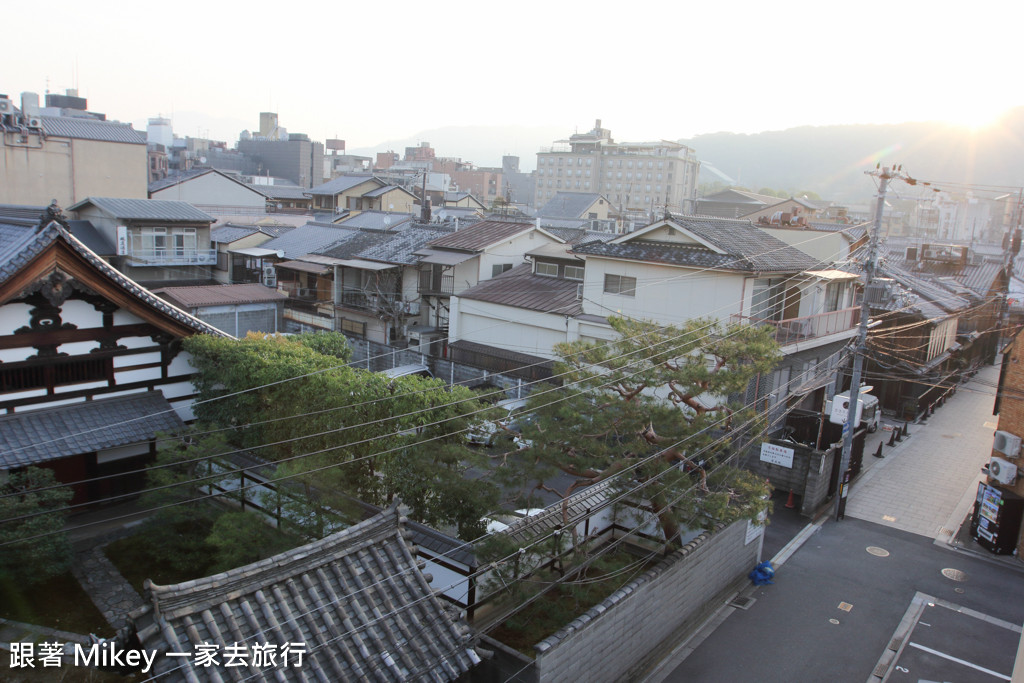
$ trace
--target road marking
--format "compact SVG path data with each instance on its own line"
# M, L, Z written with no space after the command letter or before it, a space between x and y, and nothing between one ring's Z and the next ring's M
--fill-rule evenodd
M895 522L897 518L889 515L883 515L882 519L889 522Z
M838 609L848 612L852 610L853 605L849 603L845 602L839 602Z
M955 662L968 667L993 676L1002 680L1010 681L1011 677L952 656L910 641L909 645L916 648L947 660Z

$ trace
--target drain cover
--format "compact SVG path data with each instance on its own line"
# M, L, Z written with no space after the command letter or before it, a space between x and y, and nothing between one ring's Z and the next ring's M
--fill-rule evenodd
M732 607L745 610L749 609L751 605L755 602L754 598L743 596L738 596L729 603Z
M879 547L874 546L870 546L865 549L868 553L878 557L887 557L890 555L889 551Z
M961 582L965 582L967 579L967 575L962 571L950 568L946 568L941 570L942 575L954 581Z
M829 620L831 624L838 624L840 623L838 619L832 618L829 619Z

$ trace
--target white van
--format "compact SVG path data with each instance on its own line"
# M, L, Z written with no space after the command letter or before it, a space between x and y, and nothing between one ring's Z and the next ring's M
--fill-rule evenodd
M870 386L861 386L857 409L858 425L864 424L868 432L873 433L878 429L880 417L879 401L877 397L868 393L874 388ZM837 395L826 402L825 411L829 416L829 420L834 424L844 424L847 418L850 404L849 390Z
M433 377L427 365L420 363L403 365L384 370L378 373L392 379L399 377L414 375L424 377Z

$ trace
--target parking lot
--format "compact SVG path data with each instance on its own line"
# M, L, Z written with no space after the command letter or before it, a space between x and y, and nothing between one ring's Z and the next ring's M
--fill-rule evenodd
M992 683L996 681L1010 681L1021 633L1021 627L951 603L918 593L899 628L890 642L887 652L882 656L871 680L914 683L933 681L955 681L959 683Z

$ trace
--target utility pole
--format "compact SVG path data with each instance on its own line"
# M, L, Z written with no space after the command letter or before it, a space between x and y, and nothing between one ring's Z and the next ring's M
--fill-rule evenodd
M869 251L864 267L864 288L862 293L861 312L857 341L853 354L853 366L849 396L849 409L843 429L843 445L840 466L840 476L839 489L835 504L835 520L843 519L846 499L849 489L848 471L851 456L854 432L856 428L856 417L859 404L860 384L867 336L870 311L868 297L868 289L875 275L877 267L877 254L878 236L881 229L887 188L889 180L899 176L892 169L886 167L867 174L879 176L880 180L874 223L869 239Z

